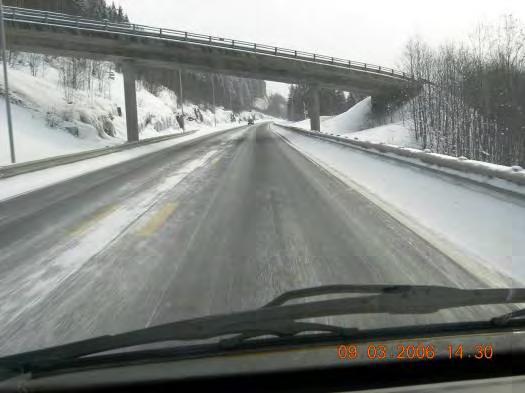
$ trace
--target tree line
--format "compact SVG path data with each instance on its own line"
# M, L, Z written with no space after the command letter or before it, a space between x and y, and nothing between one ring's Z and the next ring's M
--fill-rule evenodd
M428 81L421 93L410 102L409 109L416 138L424 147L439 153L506 165L525 165L525 27L516 17L504 16L498 25L479 25L472 34L468 43L464 44L449 43L433 49L419 39L411 39L407 45L404 58L406 69L417 78Z
M182 83L184 100L187 100L199 105L209 106L213 104L214 98L216 105L238 112L253 108L254 103L257 98L264 98L266 95L266 86L265 81L234 77L220 74L214 74L182 70L179 77L179 70L143 69L140 74L140 77L143 82L143 86L153 94L157 94L163 86L179 94L180 90L180 80Z
M25 8L29 8L49 11L69 14L94 19L106 19L113 22L129 22L129 18L123 10L122 6L116 7L114 3L107 5L105 0L4 0L5 5Z

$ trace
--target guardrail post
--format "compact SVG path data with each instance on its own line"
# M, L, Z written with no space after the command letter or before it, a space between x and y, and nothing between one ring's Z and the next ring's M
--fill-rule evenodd
M159 37L162 37L162 28L160 28L159 31Z
M331 58L331 63L334 64L334 57Z
M105 21L104 30L107 30L108 25L108 21L106 18Z
M274 51L275 55L279 54L278 53L278 48L276 47L275 46Z
M379 72L381 72L381 66L378 67Z
M232 48L236 47L235 46L235 40L232 40Z
M212 36L209 36L209 42L212 43Z
M367 65L365 62L364 67L365 71L367 69Z
M128 62L124 62L123 65L124 89L126 114L127 142L134 142L139 140L138 120L137 111L136 88L136 72L133 65Z
M297 57L297 51L294 51L294 56Z
M186 32L185 31L184 36L184 37L187 42L188 38L188 33Z
M314 63L316 60L316 55L314 52L313 57Z
M350 59L348 62L348 66L351 67L352 65Z
M254 52L258 51L257 50L257 45L258 44L254 43Z
M133 28L134 33L136 30L136 25L134 24L132 26Z
M77 17L76 22L76 27L80 26L79 25L80 17Z
M48 12L45 12L44 23L47 23L48 17Z

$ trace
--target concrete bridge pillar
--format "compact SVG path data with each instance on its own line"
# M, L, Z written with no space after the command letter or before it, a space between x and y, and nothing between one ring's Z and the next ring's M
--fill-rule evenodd
M320 87L316 84L312 84L309 88L309 105L308 112L310 119L310 125L312 131L320 131Z
M139 140L138 119L137 111L136 88L136 70L132 64L125 62L123 65L124 93L125 97L126 121L127 129L127 142L134 142Z

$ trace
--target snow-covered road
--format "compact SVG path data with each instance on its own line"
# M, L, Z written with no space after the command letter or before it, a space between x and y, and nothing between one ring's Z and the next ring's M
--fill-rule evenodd
M117 333L186 318L250 309L261 306L283 291L326 284L433 284L469 288L488 287L488 283L448 257L352 188L317 165L282 140L268 123L222 134L175 151L168 149L103 170L94 172L21 197L0 202L0 212L9 224L0 226L0 354L29 350L106 334ZM507 309L490 307L448 310L428 315L358 315L331 321L362 328L486 319Z

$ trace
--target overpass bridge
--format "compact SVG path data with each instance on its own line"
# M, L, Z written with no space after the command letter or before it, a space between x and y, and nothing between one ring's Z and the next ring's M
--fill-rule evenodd
M108 21L92 20L59 13L4 6L7 45L10 49L54 55L80 57L111 61L121 64L123 69L128 142L139 139L135 85L139 68L181 68L289 83L309 84L311 97L309 111L312 130L320 130L319 87L333 87L371 95L377 104L411 96L421 85L408 74L390 68L299 51L236 40L128 23L113 23Z

